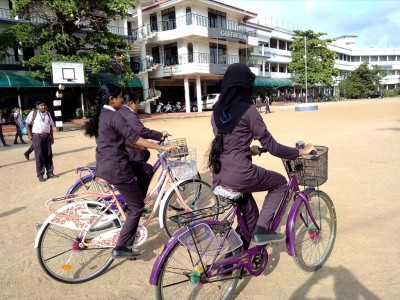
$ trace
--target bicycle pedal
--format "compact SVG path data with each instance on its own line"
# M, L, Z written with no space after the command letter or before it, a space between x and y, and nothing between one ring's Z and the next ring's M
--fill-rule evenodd
M135 258L127 258L127 260L131 261L135 261L137 259Z

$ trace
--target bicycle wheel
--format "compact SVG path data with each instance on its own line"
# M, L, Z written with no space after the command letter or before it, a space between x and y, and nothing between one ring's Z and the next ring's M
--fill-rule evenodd
M328 195L321 191L313 191L308 197L311 210L320 229L319 232L307 212L306 206L302 203L296 215L294 233L294 240L295 250L294 259L300 268L310 272L318 270L327 260L332 252L336 236L337 228L337 224L335 208L332 201Z
M172 201L169 205L173 208L171 209L180 210L181 210L181 207L179 206L180 205ZM201 176L199 172L198 171L197 175L190 179L196 179L201 180ZM176 181L180 181L178 179L174 178ZM172 174L171 175L173 178Z
M37 255L41 267L50 277L60 282L72 284L81 283L88 281L98 276L106 270L113 262L111 255L112 248L105 248L97 246L88 246L80 245L78 241L80 237L81 231L71 229L54 224L48 223L42 232L39 241L37 249ZM86 236L86 241L89 241L100 234L121 226L119 219L114 219L108 226L104 226L89 231ZM88 209L98 210L98 206L88 203ZM113 214L109 211L108 214Z
M178 200L179 195L183 198L181 199L193 210L197 210L202 208L211 207L218 207L219 202L217 196L213 192L210 185L203 181L196 179L190 179L181 183L177 188L179 190L179 194L178 194L176 190L172 191L172 192L166 200L163 213L164 230L167 236L171 237L175 231L179 228L178 224L169 218L173 216L181 213L185 210L179 204ZM219 215L217 215L212 218L217 219Z
M155 295L157 300L180 299L229 299L231 295L235 290L238 283L238 277L241 271L240 269L233 270L231 274L223 276L218 276L214 277L200 285L191 283L191 275L199 258L198 254L187 250L181 243L177 243L171 250L165 260L164 264L161 268L157 286L155 286ZM216 236L223 236L224 232L226 228L219 225L209 225ZM203 254L201 257L204 265L210 265L215 255L208 256ZM225 258L223 255L217 258L217 262ZM241 250L237 249L231 253L236 254Z

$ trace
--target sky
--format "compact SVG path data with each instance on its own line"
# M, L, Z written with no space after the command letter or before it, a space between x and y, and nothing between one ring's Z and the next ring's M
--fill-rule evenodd
M258 14L264 23L292 30L297 29L302 30L306 30L310 29L317 32L327 33L324 38L333 38L345 35L357 35L357 47L368 48L400 48L400 0L216 0Z

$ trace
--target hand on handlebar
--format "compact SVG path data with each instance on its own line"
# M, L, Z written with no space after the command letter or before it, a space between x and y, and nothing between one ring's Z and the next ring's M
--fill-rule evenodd
M316 149L315 148L312 144L308 144L299 149L299 156L310 154L312 155L316 155L317 153Z
M168 136L172 136L166 131L162 131L162 136L163 134L162 138L164 139L168 137Z
M260 156L261 154L260 147L259 147L255 145L254 145L250 147L251 155L253 156L258 155Z

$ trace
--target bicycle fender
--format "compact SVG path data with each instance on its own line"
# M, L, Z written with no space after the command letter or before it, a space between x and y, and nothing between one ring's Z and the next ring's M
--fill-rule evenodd
M34 249L38 249L37 248L39 244L39 240L42 234L48 223L50 223L53 218L58 214L54 213L50 215L49 215L42 224L40 228L37 233L35 240ZM104 207L105 205L99 202L93 201L85 201L87 204L91 203L95 205L99 206L99 205ZM75 202L71 203L70 203L59 208L60 209L64 209L69 206L72 206L76 204Z
M88 178L92 178L92 176L93 175L89 174L87 175L86 175L82 177L81 178L76 180L75 183L72 184L68 190L66 194L66 195L70 195L72 190L79 184L80 184L82 179L82 181Z
M166 203L166 199L168 199L171 194L174 190L175 186L171 186L164 195L160 205L159 211L159 215L158 219L159 219L160 228L164 228L164 225L163 214ZM177 186L181 184L182 183L187 181L187 179L186 179L178 181L175 185Z
M167 243L163 244L160 249L160 253L158 255L154 264L150 275L149 282L152 285L157 285L159 276L162 269L165 263L165 261L169 254L177 243L179 243L178 237L184 232L188 230L186 226L177 230ZM216 220L202 220L195 223L204 223L208 225L216 225L225 226L226 224L220 221Z
M290 256L294 256L295 251L294 250L294 234L295 220L297 213L300 208L300 205L304 202L305 204L308 200L307 197L311 192L315 190L315 188L310 187L299 193L298 193L290 210L288 216L286 226L286 243L287 251Z

